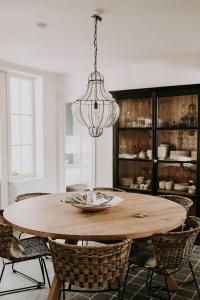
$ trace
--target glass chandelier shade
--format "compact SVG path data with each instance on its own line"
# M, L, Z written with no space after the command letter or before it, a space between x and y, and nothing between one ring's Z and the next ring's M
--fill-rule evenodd
M117 120L119 116L119 107L117 103L110 93L105 90L104 85L104 79L102 74L97 71L97 21L101 21L101 17L97 15L93 15L95 22L94 45L95 53L94 68L94 72L91 73L88 79L88 83L86 92L80 98L73 102L72 107L72 112L74 117L84 126L88 128L89 134L93 137L99 137L103 133L103 129L112 126Z

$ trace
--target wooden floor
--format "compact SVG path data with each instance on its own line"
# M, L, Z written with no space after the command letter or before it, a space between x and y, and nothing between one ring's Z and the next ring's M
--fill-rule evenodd
M131 272L129 276L128 281L125 299L145 300L149 299L150 300L157 299L148 296L145 286L146 271L141 269L136 272ZM47 287L42 289L32 291L28 291L21 293L13 294L1 297L2 300L46 300L49 291ZM10 266L8 266L6 272L0 285L1 290L9 288L15 288L23 286L31 283L20 276L12 273ZM99 293L94 294L74 293L67 294L66 292L66 299L81 300L93 299L94 300L117 300L116 294L110 293ZM183 285L185 287L172 296L172 300L194 300L199 299L196 293L195 288L193 284ZM28 262L15 265L20 270L26 272L27 274L34 275L35 278L40 279L40 271L39 266L37 261L32 262ZM200 246L196 246L193 252L193 256L192 260L194 268L196 272L197 279L200 286ZM186 267L176 275L177 279L181 280L185 280L190 278L190 274L189 269ZM53 275L53 271L51 259L46 260L46 262L51 279L52 279ZM167 299L166 294L162 292L158 293L165 299ZM156 285L156 277L154 282Z

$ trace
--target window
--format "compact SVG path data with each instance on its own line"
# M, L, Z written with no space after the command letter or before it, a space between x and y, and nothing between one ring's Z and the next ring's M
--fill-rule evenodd
M70 185L79 184L83 184L87 187L90 186L91 172L91 139L84 127L74 119L73 120L71 109L71 103L66 103L66 118L65 141L65 183L68 188Z
M11 177L25 177L34 175L34 109L34 105L33 88L34 82L33 78L28 77L22 77L14 74L10 74L8 83L9 93L8 119L9 123L8 125L9 129L9 144L10 166L10 173Z

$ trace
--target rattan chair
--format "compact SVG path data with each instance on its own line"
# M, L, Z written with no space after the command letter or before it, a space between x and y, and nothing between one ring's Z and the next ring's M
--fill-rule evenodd
M189 198L181 196L175 195L160 195L160 197L170 200L177 203L181 205L186 209L187 213L188 213L190 208L193 204L193 201Z
M13 235L13 231L11 226L5 223L5 222L1 216L0 229L0 257L2 258L3 266L0 276L0 281L1 281L4 273L5 267L10 264L12 265L12 271L21 275L34 283L35 284L21 288L6 290L0 292L0 296L34 289L37 289L45 286L45 273L50 288L50 282L45 262L42 256L50 255L49 249L43 239L38 237L34 237L21 240L16 239ZM14 264L34 259L38 259L41 270L43 281L39 281L29 276L18 271L14 268Z
M15 200L17 202L27 199L40 196L47 195L50 193L46 193L38 192L36 193L31 193L21 194L16 197Z
M128 268L128 260L131 242L130 240L126 240L119 243L107 245L89 246L82 246L66 244L61 244L55 241L49 240L55 274L60 284L59 300L63 292L63 299L65 299L65 291L97 292L104 292L109 290L118 291L118 299L120 299L120 288L123 287L123 280ZM68 289L65 288L65 283L68 283ZM72 285L79 289L73 290Z
M151 239L152 239L153 248L154 252L154 258L151 259L151 263L146 262L145 267L151 272L148 272L149 276L147 285L149 293L152 295L152 279L155 272L164 276L165 280L165 286L169 300L171 299L169 290L167 277L175 273L186 265L188 264L191 271L196 288L199 297L200 297L200 293L191 261L190 262L193 247L197 235L200 231L200 219L196 217L188 217L186 221L186 227L184 231L176 232L172 232L160 234L154 234Z
M113 192L111 191L116 192L126 192L126 191L121 189L109 187L96 187L92 189L95 191L110 191ZM89 189L86 190L89 191Z
M21 194L16 197L15 200L17 202L31 198L45 195L47 195L50 193L35 192L36 193L31 193ZM25 234L22 232L18 232L19 236L19 240L21 238L22 234ZM48 240L46 239L45 239L46 241ZM31 236L30 234L29 236Z

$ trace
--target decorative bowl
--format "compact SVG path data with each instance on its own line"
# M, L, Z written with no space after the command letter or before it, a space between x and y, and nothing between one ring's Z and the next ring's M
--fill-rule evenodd
M91 201L87 201L87 195L86 193L78 194L73 194L67 197L68 198L63 201L68 204L69 204L74 207L82 210L88 212L86 211L90 212L101 211L112 207L118 205L121 201L122 203L123 199L119 197L115 196L108 195L101 192L96 192L96 200L92 202Z

